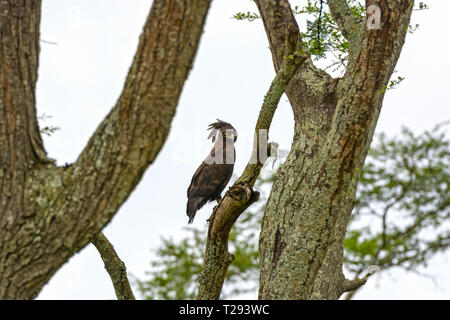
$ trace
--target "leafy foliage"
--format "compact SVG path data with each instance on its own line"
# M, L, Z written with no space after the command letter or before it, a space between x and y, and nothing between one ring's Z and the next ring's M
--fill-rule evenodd
M252 13L248 11L247 13L239 12L234 15L233 16L234 19L239 20L247 20L251 22L255 20L261 18L256 13Z
M302 21L306 21L306 29L301 31L303 46L307 52L309 52L314 60L326 60L327 65L326 69L334 67L334 71L344 72L348 57L349 43L342 33L333 19L325 0L307 0L305 5L301 6L297 5L293 7L292 11L294 15L298 16ZM357 0L347 0L348 5L351 12L359 21L363 22L366 16L366 9L363 1ZM247 11L234 14L232 18L242 21L254 21L260 18L258 14ZM416 7L416 11L429 9L428 5L421 1ZM409 25L408 32L413 33L418 29L419 24Z
M199 249L204 241L205 230L190 227L185 228L191 235L179 241L174 241L171 237L170 239L162 238L162 245L157 249L156 254L159 258L151 263L152 271L148 273L151 277L151 281L141 281L137 280L138 290L143 294L145 299L193 299L195 292L195 286L198 274L200 274L202 259L202 253Z
M398 76L397 79L390 80L388 84L384 89L384 91L395 89L405 78L400 76Z
M328 58L330 54L336 61L332 65L339 64L344 66L346 62L349 47L348 42L342 34L333 19L324 0L308 0L306 5L302 6L294 6L292 10L294 15L298 15L306 20L306 30L301 33L303 41L303 47L317 60ZM361 19L365 14L365 8L358 0L349 0L349 5L352 13L357 17ZM242 20L253 21L260 18L256 13L246 12L238 12L232 17L237 20Z
M382 271L397 266L412 271L423 265L436 253L447 249L450 245L450 142L443 129L450 123L447 122L417 136L405 127L399 137L389 138L382 134L378 136L378 140L371 149L361 174L354 211L345 242L344 266L354 276L358 276L371 265L377 265ZM148 299L191 299L195 298L196 282L201 269L206 231L206 225L201 229L191 227L186 228L187 236L181 240L163 239L147 279L137 281L139 291ZM230 238L230 250L235 256L235 260L231 265L227 274L223 294L224 298L236 296L256 289L258 274L258 252L257 243L263 209L273 181L273 170L266 166L256 186L261 192L260 204L242 215L233 228Z
M380 135L376 146L372 148L364 166L358 187L357 199L349 228L348 236L345 242L345 267L357 275L361 274L368 266L374 264L379 266L381 270L397 265L407 270L414 270L419 266L425 266L432 255L447 248L450 244L450 158L449 141L443 129L448 123L437 126L432 130L418 136L404 127L400 138L387 139L385 135Z

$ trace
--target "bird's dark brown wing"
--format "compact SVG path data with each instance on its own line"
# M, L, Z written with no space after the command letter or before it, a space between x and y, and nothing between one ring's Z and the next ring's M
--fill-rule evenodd
M217 189L221 187L225 182L225 186L223 186L219 193L219 195L228 182L231 177L233 170L232 166L223 164L207 164L203 162L196 171L193 177L187 193L189 198L201 196L211 197L217 194ZM211 199L214 200L215 198Z
M203 170L207 164L203 161L199 167L198 167L193 176L189 187L187 191L187 195L189 199L190 195L191 197L197 195L199 182L201 180L203 180L203 177L201 178Z
M187 214L190 218L188 222L192 222L196 212L205 204L209 201L212 201L220 197L221 193L228 183L233 173L233 165L225 164L215 164L217 163L207 164L206 162L202 162L192 177L191 183L187 191L188 200L187 209Z

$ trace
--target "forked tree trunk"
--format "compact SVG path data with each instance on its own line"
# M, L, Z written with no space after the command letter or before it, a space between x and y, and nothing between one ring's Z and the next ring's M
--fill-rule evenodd
M413 1L368 0L365 6L375 5L381 10L380 28L368 28L365 21L358 21L352 16L344 0L328 0L331 12L350 44L350 56L345 77L336 80L314 66L309 59L297 71L286 91L294 112L295 130L291 151L286 161L277 173L264 215L260 239L260 278L259 299L336 299L357 285L361 285L366 281L352 282L345 279L342 270L343 241L353 206L357 181L371 142L387 85L401 51L412 11ZM297 26L287 0L272 1L256 0L263 19L274 61L275 69L279 68L283 55L287 25Z
M75 253L84 247L110 220L138 183L147 167L153 162L167 137L181 90L192 66L209 6L211 0L155 0L143 30L137 52L128 74L121 96L109 114L99 126L75 163L67 167L59 167L46 157L37 123L35 93L38 68L41 1L1 0L0 5L0 245L0 299L30 299L35 297L55 272Z

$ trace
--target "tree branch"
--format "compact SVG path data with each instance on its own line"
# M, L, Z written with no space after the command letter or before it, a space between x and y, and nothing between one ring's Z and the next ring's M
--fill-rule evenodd
M196 54L209 6L210 0L163 1L155 0L145 24L133 62L130 68L121 94L116 104L107 116L100 124L75 163L67 169L61 170L60 178L53 172L49 176L53 182L51 205L52 214L66 217L70 214L71 219L78 223L67 223L65 218L55 218L53 222L64 236L64 244L71 254L86 245L91 237L99 232L112 217L134 189L149 165L153 162L166 140L182 88L191 68Z
M356 41L361 35L363 30L361 22L352 14L350 9L346 0L328 0L328 5L332 16L345 38L350 41Z
M365 284L367 282L369 275L368 276L361 278L356 278L352 280L346 279L344 280L343 287L343 293L346 292L351 292L355 291Z
M126 268L124 263L119 257L114 249L113 245L109 242L105 235L101 232L91 240L92 244L96 247L105 265L105 269L106 269L112 281L115 291L118 300L135 300L127 275Z
M240 177L226 193L224 197L214 209L209 221L209 225L203 269L199 278L199 287L197 297L200 300L208 300L219 299L225 276L229 266L234 259L233 255L228 252L228 236L233 225L240 215L253 203L259 199L259 193L252 190L252 188L257 178L264 163L264 159L257 158L256 165L254 162L256 152L258 156L259 136L260 130L269 130L273 117L279 101L286 87L300 64L304 61L304 57L297 52L288 52L284 62L271 84L263 102L255 129L255 136L254 149L250 160ZM287 46L291 49L296 46Z
M36 115L36 98L35 94L37 77L39 46L39 31L41 12L41 0L18 3L14 1L0 1L0 22L1 26L0 39L0 115L0 159L1 169L22 171L22 167L29 167L37 163L46 163L50 162L44 149Z
M309 107L313 105L315 111L319 105L323 107L327 118L326 122L331 121L335 105L333 98L333 94L335 83L333 79L324 71L314 65L308 53L302 45L302 40L299 28L291 9L289 1L285 0L277 0L271 1L259 0L255 0L265 28L272 55L275 71L280 70L286 51L286 46L295 47L297 51L303 52L307 55L297 70L291 82L285 90L291 104L296 122L300 122L304 119ZM289 30L288 34L285 30Z
M357 62L353 68L349 69L337 88L337 102L329 129L325 137L326 141L315 154L319 155L307 169L302 172L304 165L296 159L304 160L305 156L297 155L302 145L308 145L310 141L301 140L291 152L292 157L288 158L290 167L276 181L272 190L282 189L277 193L271 192L276 199L269 198L264 217L260 247L261 274L266 275L260 282L260 299L308 299L314 287L319 271L323 264L330 245L346 228L337 231L336 226L346 225L352 210L345 210L344 214L342 208L351 208L355 190L353 180L358 177L355 173L362 165L367 154L379 114L384 94L383 89L392 74L403 44L412 9L410 1L376 1L380 8L381 13L380 22L381 28L365 28L361 44L355 49ZM301 182L293 181L290 186L291 175L300 172ZM281 181L285 183L281 186L277 184ZM368 6L376 2L369 1Z
M39 46L40 1L11 1L0 1L0 78L2 90L0 90L0 192L0 228L2 232L0 245L0 298L21 299L33 299L57 270L75 253L83 248L111 219L139 182L148 166L154 161L166 139L182 88L191 68L196 54L211 0L155 0L143 29L136 54L127 76L122 93L112 110L100 124L75 163L71 166L59 167L45 159L45 151L40 146L40 138L34 106Z
M356 292L358 290L364 285L365 285L369 277L373 275L374 273L379 272L382 270L377 266L369 266L367 269L367 273L364 277L360 278L358 278L358 277L361 272L358 273L353 280L351 280L344 278L344 280L342 286L342 290L339 296L346 292L348 292L348 293L344 299L346 300L350 300Z

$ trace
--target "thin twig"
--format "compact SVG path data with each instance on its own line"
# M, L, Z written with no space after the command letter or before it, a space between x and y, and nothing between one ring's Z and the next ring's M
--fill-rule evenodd
M42 39L40 39L40 41L46 44L55 45L59 44L56 42L49 41Z

